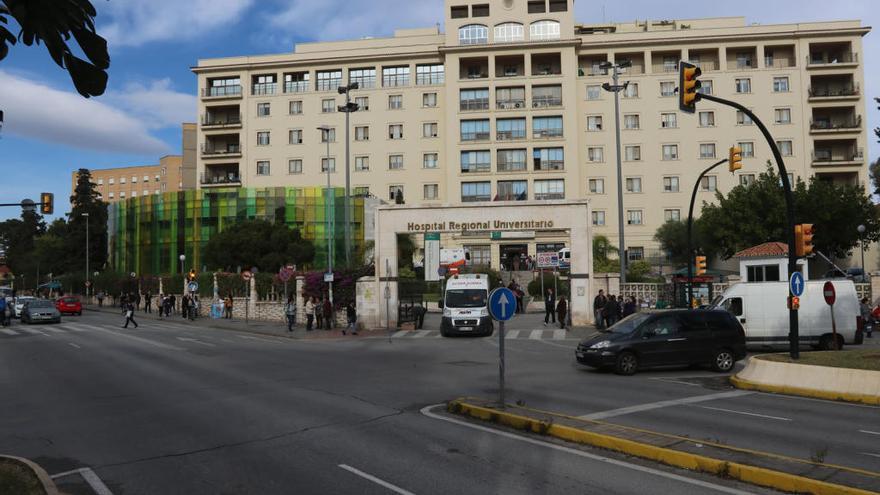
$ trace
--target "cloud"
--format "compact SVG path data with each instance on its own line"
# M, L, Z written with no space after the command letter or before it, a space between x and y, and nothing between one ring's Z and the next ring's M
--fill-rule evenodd
M155 155L169 152L170 148L166 143L150 135L145 121L96 99L84 99L76 93L58 90L41 83L0 70L0 106L5 112L4 132L26 138L57 144L62 144L78 148L105 151Z
M131 83L125 86L123 91L111 91L107 93L106 100L138 116L149 129L158 129L166 127L178 126L184 122L195 122L197 105L197 99L195 95L173 91L170 78L153 81L148 85L141 83Z
M150 1L136 0L116 0L99 5L98 32L107 39L111 47L122 46L140 46L148 42L163 41L179 41L183 39L193 39L231 23L237 22L243 18L242 13L252 5L255 0L154 0ZM110 18L107 24L99 23L103 18Z

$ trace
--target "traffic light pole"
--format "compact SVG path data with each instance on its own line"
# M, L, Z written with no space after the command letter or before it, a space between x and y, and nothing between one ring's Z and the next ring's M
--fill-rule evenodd
M698 100L704 99L734 108L742 112L750 118L761 131L772 151L778 168L783 186L787 213L788 272L790 277L797 269L797 257L795 235L795 209L793 195L791 186L782 156L774 139L762 121L749 109L738 103L711 95L697 93ZM789 335L790 355L792 359L799 359L799 340L798 311L789 307L789 317L790 331ZM795 295L790 292L789 299Z
M695 263L695 254L693 246L693 237L692 233L693 227L693 211L696 197L700 183L703 177L711 171L727 162L729 159L723 159L704 170L699 176L694 185L689 207L687 227L687 250L688 256L687 260L688 300L687 298L688 310L693 309L692 301L693 301L693 274Z

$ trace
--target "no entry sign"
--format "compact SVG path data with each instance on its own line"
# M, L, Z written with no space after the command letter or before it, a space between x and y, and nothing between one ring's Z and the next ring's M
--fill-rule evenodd
M827 281L824 285L823 289L823 293L826 303L830 306L834 306L836 299L836 292L833 284L831 281Z

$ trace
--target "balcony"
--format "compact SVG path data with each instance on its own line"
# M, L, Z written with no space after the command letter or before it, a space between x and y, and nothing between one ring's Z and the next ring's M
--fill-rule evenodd
M531 54L532 76L557 76L562 74L561 69L561 55L558 53L543 53L539 54Z
M486 131L480 131L476 132L461 132L461 141L486 141L490 139L491 132Z
M812 86L808 88L809 101L824 101L847 100L858 100L861 96L859 84L852 85L832 85Z
M536 162L535 169L537 171L559 171L564 170L564 160L542 160L539 165Z
M681 51L656 51L651 53L652 63L652 73L658 74L678 72L678 63L682 58Z
M489 98L479 98L481 99L476 99L460 100L460 111L483 111L489 109Z
M525 172L527 165L526 161L499 161L497 167L499 172Z
M301 93L308 92L310 88L310 83L306 80L304 81L291 81L285 82L284 87L284 93Z
M228 187L240 187L242 184L237 165L228 167L211 167L200 175L200 183L203 188Z
M478 58L464 58L460 59L459 68L459 79L464 80L485 79L489 77L489 61L487 57L482 57Z
M496 110L507 110L520 109L525 107L525 99L506 99L500 100L496 100Z
M209 142L203 144L201 148L201 154L203 158L237 158L241 157L241 148L239 143L229 143L219 142L215 143Z
M558 96L534 96L532 99L532 108L545 108L562 107L562 98Z
M850 68L858 65L858 54L853 52L814 52L806 57L807 69L834 68Z
M201 125L203 130L227 129L240 128L242 124L241 113L233 114L234 113L225 114L217 114L207 113L202 116Z
M790 68L795 67L794 59L773 57L765 57L764 62L765 68L775 68L773 69Z
M258 96L259 95L273 95L277 93L277 83L256 83L252 85L252 95Z
M506 130L502 131L497 131L496 136L496 140L501 141L520 140L526 138L525 130Z
M555 128L536 130L533 131L533 139L558 139L563 137L563 130L560 126L560 128Z
M236 98L242 98L242 85L230 85L228 86L218 86L203 88L201 92L202 99L213 99Z
M461 169L461 173L463 174L484 173L491 172L491 164L488 162L476 162L474 163L462 164Z
M848 147L831 147L817 148L812 152L812 164L815 166L830 166L853 165L862 165L864 161L864 154L862 148Z
M810 130L811 134L839 134L843 133L860 132L862 125L862 117L858 115L840 118L828 117L816 117L811 121Z
M495 59L495 78L516 77L521 77L525 75L525 64L523 55L516 55L512 56L497 56Z

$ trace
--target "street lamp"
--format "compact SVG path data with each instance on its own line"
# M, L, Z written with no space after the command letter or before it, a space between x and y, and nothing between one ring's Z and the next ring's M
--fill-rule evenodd
M185 254L181 254L179 257L180 265L180 273L183 274L184 272L184 263L186 259L186 255Z
M345 185L344 208L344 242L346 266L351 267L351 250L352 252L350 197L351 193L350 188L350 114L359 110L359 105L350 101L350 91L359 89L359 82L354 82L346 86L342 86L338 87L338 93L345 95L346 101L345 105L337 107L339 111L345 113Z
M627 88L629 83L619 84L619 79L620 69L626 68L631 66L631 61L625 60L617 64L606 61L601 64L600 68L605 70L612 69L612 76L613 84L605 83L601 86L604 90L614 93L616 138L618 215L619 233L620 282L622 284L626 284L626 255L624 229L623 194L622 160L621 157L621 133L620 120L619 93Z
M331 211L330 207L331 201L331 186L330 147L330 134L331 127L327 125L323 125L316 128L322 132L323 137L327 144L326 160L327 182L327 189L325 210L325 230L327 246L327 274L333 274L332 245L333 243L331 235ZM332 279L329 283L329 290L328 294L331 304L333 303L332 286Z
M89 224L90 214L87 212L81 213L81 217L84 217L86 220L86 228L85 261L85 279L86 299L89 295L89 275L90 271L89 266Z
M867 282L867 277L865 272L864 251L864 235L866 231L865 225L861 224L857 226L857 230L860 236L861 263L862 273L862 282Z

